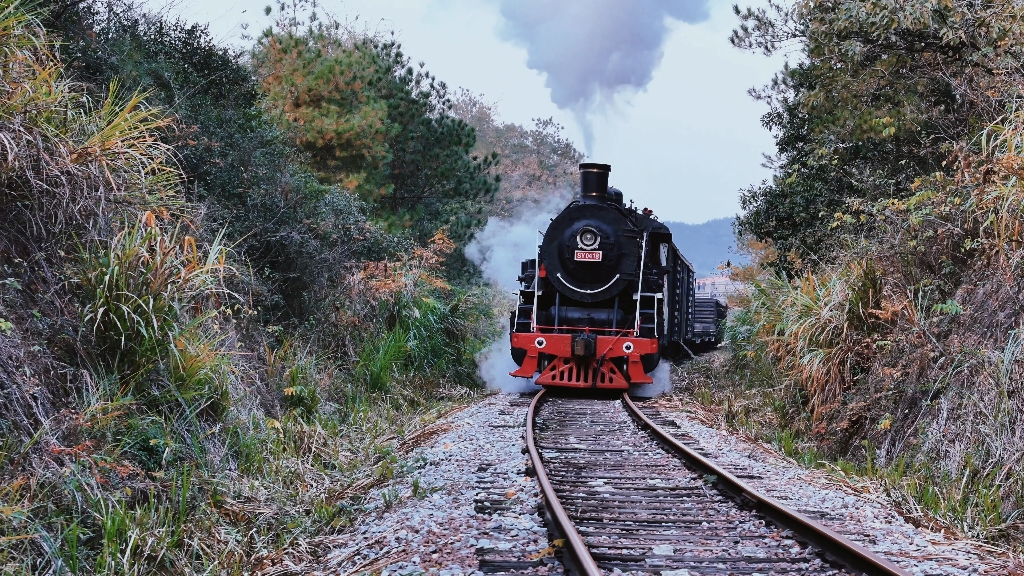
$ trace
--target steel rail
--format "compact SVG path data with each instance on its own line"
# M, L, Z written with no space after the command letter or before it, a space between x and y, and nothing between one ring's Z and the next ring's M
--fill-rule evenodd
M533 431L536 409L545 394L545 390L541 390L534 397L529 407L526 422L526 443L540 489L558 530L565 536L567 545L565 549L569 552L581 573L590 576L603 576L601 572L578 531L561 504L544 468L539 451L535 445Z
M648 418L624 392L623 402L633 417L644 427L650 430L656 438L693 467L705 474L714 476L718 487L738 500L751 504L753 508L776 524L793 532L800 538L827 555L851 568L869 576L910 576L910 573L819 523L787 507L778 501L760 493L732 474L681 443Z

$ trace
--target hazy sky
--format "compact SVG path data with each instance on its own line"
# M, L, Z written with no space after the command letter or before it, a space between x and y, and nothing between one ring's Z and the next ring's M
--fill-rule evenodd
M766 108L746 95L747 88L765 85L782 62L735 50L727 38L736 21L729 0L635 0L322 0L321 5L340 18L357 19L372 30L394 31L413 62L425 61L428 70L451 86L465 88L496 104L502 120L528 125L537 117L553 117L582 151L590 141L588 160L612 164L611 182L638 204L652 208L663 219L696 223L738 213L738 190L769 177L762 165L762 154L773 152L773 142L758 120ZM268 0L146 0L152 9L169 11L193 22L208 23L215 38L240 45L243 32L256 35L271 22L262 11Z

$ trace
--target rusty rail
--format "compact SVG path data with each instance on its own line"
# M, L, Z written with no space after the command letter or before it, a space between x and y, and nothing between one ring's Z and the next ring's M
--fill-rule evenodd
M705 474L714 476L718 488L738 500L749 504L762 515L781 527L787 528L809 544L841 563L868 576L910 576L910 573L852 541L771 498L760 493L729 472L682 444L652 421L634 404L627 394L622 394L623 402L636 421L651 432L662 444L669 448L689 465Z
M545 394L545 390L541 390L533 399L528 410L526 422L526 444L536 476L546 504L556 525L557 530L565 536L566 542L565 550L570 554L575 565L581 573L587 576L601 576L602 574L577 529L562 506L552 485L549 480L544 468L539 451L535 445L533 430L536 409Z

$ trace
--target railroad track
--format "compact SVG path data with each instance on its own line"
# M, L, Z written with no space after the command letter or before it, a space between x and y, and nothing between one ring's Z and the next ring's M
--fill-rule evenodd
M526 444L555 533L565 540L563 562L576 572L590 576L614 571L662 574L666 576L788 574L829 575L855 574L908 576L904 570L746 485L743 481L680 443L647 417L624 394L620 401L556 397L543 391L534 397L527 414Z

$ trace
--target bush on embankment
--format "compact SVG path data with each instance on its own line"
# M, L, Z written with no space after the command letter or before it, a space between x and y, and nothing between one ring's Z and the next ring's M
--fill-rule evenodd
M367 65L385 99L383 165L357 147L352 154L369 160L341 168L315 161L316 151L302 145L302 127L281 111L286 103L271 96L273 78L257 76L248 56L216 45L205 30L151 16L130 2L59 2L42 12L19 0L0 0L0 163L0 541L0 565L7 574L253 573L284 561L311 563L323 552L319 537L349 525L375 503L364 500L365 492L395 475L414 473L401 454L402 437L479 389L473 356L488 335L489 299L465 264L451 271L477 212L460 220L445 201L403 213L351 183L356 174L372 174L383 191L442 184L447 177L465 185L449 204L480 207L494 190L489 161L473 158L474 132L447 112L444 94L425 75L407 74L396 45L374 48L368 61L341 58L343 66ZM305 119L351 125L356 108L307 109ZM445 173L411 177L414 166L439 159ZM429 144L413 158L399 148L418 138ZM355 50L355 38L334 48Z
M775 130L780 150L773 182L746 191L739 229L757 249L758 264L744 272L754 288L730 323L732 356L722 397L730 421L754 428L788 452L814 462L825 461L878 478L921 521L937 519L977 537L1019 544L1024 506L1024 361L1022 357L1024 229L1024 121L1019 64L1020 7L1011 3L924 2L865 6L845 0L834 3L799 2L776 12L746 12L734 43L771 52L791 40L802 47L803 61L781 73L768 92L772 110L764 121Z

